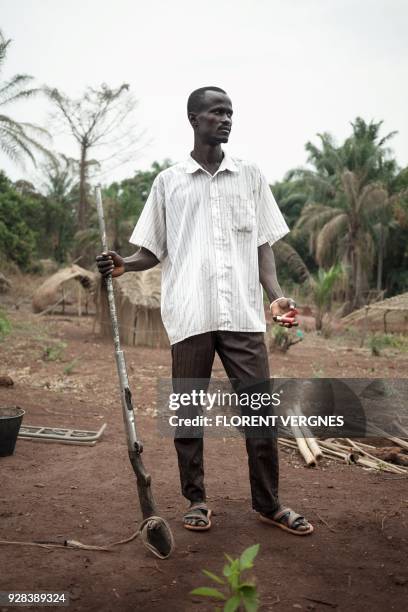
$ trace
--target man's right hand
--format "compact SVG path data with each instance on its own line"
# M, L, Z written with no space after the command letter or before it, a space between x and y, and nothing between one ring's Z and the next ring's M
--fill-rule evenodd
M96 257L96 261L99 272L100 272L104 278L110 275L108 274L112 274L112 277L117 277L121 275L125 272L124 261L122 257L114 251L107 251L109 252L104 252Z

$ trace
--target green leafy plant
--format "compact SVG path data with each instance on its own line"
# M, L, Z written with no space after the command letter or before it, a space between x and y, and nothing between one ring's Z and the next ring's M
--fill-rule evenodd
M11 325L7 317L4 312L0 310L0 341L1 341L10 333L11 329Z
M228 562L223 569L223 578L207 570L202 570L204 575L211 579L215 583L223 587L222 592L220 589L211 587L200 587L193 590L191 594L205 597L209 597L219 601L224 601L222 612L232 612L245 610L245 612L257 612L259 605L259 597L255 582L250 582L242 578L242 573L253 568L253 562L259 551L260 545L255 544L244 550L240 557L236 559L231 558L228 554L224 554ZM219 607L215 610L221 610Z
M63 342L58 341L53 344L44 347L42 357L44 361L56 361L60 358L62 353L67 346L67 344Z
M376 333L369 336L368 341L368 345L372 355L375 356L380 356L382 350L388 348L392 348L397 349L402 351L406 351L408 347L407 339L403 335L388 334Z
M274 325L271 329L268 335L268 344L270 352L278 351L283 352L287 352L291 346L292 346L303 340L304 335L301 330L296 330L295 334L292 330L288 330L287 328L276 325Z
M319 269L317 276L312 285L312 289L313 299L317 310L316 315L316 330L321 331L323 326L323 318L325 314L330 312L332 304L332 299L336 284L338 284L344 277L344 271L341 265L336 265L327 270Z
M80 357L76 357L64 367L63 372L66 375L70 375L73 371L76 365L80 362L81 358Z
M312 364L313 378L322 378L325 376L324 371L324 370L318 363L317 367L315 364Z

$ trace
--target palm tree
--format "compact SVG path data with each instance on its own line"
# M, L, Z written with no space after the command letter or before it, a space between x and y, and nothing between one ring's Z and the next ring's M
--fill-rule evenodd
M311 284L314 302L317 309L316 316L316 330L322 330L323 318L324 314L330 312L332 304L333 293L336 285L341 279L344 273L341 265L336 265L327 270L319 269L317 276Z
M65 261L72 246L75 224L76 205L78 198L78 191L76 171L78 166L75 161L61 154L52 161L41 166L42 176L42 192L45 196L44 200L45 216L45 223L49 245L53 245L52 256L59 262Z
M395 171L396 165L393 159L388 159L388 150L383 146L395 133L395 131L380 139L379 132L382 122L366 124L360 117L352 124L353 134L338 148L329 134L319 135L322 144L320 149L310 143L305 146L309 153L309 161L315 166L315 170L298 171L298 175L302 178L311 195L311 202L304 207L295 228L309 235L309 245L319 266L326 268L341 260L349 274L349 308L359 307L363 302L363 293L368 289L370 276L374 267L376 242L381 237L381 250L383 254L384 234L381 230L381 224L389 203L388 193L385 184L389 182Z
M282 181L278 181L271 185L271 189L274 196L289 227L292 228L299 217L303 207L306 204L308 196L302 183L296 179L296 172L291 170L284 177Z
M17 74L7 81L0 83L0 150L12 160L22 165L25 159L29 158L35 166L36 165L35 152L44 154L50 158L51 154L41 142L41 138L49 137L46 130L31 123L23 122L18 122L7 115L3 114L2 107L26 98L30 98L39 92L39 89L30 87L33 77L23 74ZM6 40L0 29L0 73L7 53L7 49L12 40Z

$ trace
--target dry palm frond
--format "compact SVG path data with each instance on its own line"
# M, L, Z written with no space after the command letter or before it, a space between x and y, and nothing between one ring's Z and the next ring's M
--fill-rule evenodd
M0 148L15 161L24 167L23 158L24 156L28 157L36 166L36 159L33 152L40 153L49 159L53 159L53 155L37 138L36 134L46 134L45 130L37 126L31 124L19 123L4 115L0 115ZM30 134L30 131L35 132L35 135Z
M21 87L26 87L27 84L33 80L32 76L24 74L19 74L7 81L0 86L0 105L4 105L24 97L28 97L39 92L39 90L35 88L25 89L21 89Z
M11 39L6 40L2 31L0 29L0 68L6 56L7 50L7 48L11 42Z
M49 159L53 157L51 153L42 143L38 138L49 136L46 130L30 123L17 122L7 115L0 114L0 150L14 161L23 165L24 159L28 157L35 166L36 162L35 154L39 153L48 157ZM40 92L40 89L27 87L32 80L31 76L24 74L18 74L0 85L0 107L24 98L28 98ZM0 68L6 57L7 49L12 40L6 40L0 29Z
M388 198L388 194L386 190L378 184L372 183L367 185L362 189L358 204L358 211L366 211L371 214L384 209L387 204Z
M275 255L279 263L287 265L288 267L302 283L306 281L310 280L310 273L305 263L296 250L288 243L282 240L274 244L273 249Z
M333 263L334 261L339 259L339 245L346 235L348 227L348 219L347 214L341 213L326 223L319 233L316 240L316 260L320 266L324 267Z
M318 234L322 227L334 217L344 212L341 209L315 203L305 206L299 219L294 228L304 234L309 234L309 246L310 252L314 252L316 247L316 241Z
M357 210L358 208L359 180L354 172L346 170L341 174L341 182L348 201L352 210Z
M314 231L321 228L326 223L335 216L343 212L342 209L316 203L312 203L305 206L299 219L296 225L296 229L303 229L306 231Z

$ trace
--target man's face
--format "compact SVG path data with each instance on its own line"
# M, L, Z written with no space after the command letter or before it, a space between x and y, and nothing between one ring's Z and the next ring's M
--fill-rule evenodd
M210 90L205 92L200 112L196 113L191 113L189 118L194 130L204 144L214 145L228 142L230 132L232 125L232 116L233 112L230 98L225 94Z

